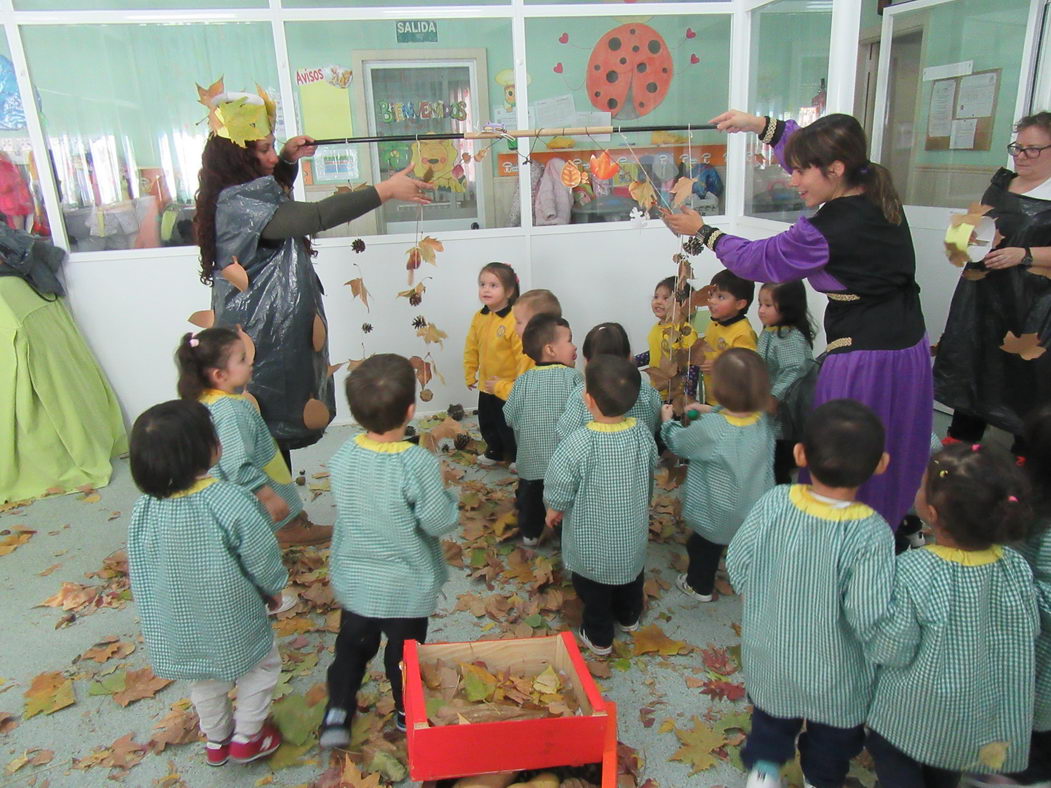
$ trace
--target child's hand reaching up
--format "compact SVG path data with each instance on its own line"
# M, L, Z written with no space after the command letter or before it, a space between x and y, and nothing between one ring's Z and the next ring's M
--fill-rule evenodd
M545 525L550 528L553 528L563 520L563 513L550 508L548 508L545 519Z
M270 486L265 485L254 491L256 496L266 509L273 522L280 522L286 518L290 512L288 505Z
M670 404L664 404L661 409L661 421L666 422L670 421L674 419L674 407Z

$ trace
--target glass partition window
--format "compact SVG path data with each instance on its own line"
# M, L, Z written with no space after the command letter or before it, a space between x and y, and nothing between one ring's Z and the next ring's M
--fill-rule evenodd
M723 213L725 174L725 135L712 131L619 132L605 135L570 135L559 129L583 126L684 126L704 124L728 106L730 19L729 14L634 17L607 17L527 19L526 35L529 70L529 127L552 130L529 144L530 175L533 186L534 224L545 225L627 220L640 203L649 204L649 189L656 200L650 215L672 202L671 189L681 175L696 179L686 203L707 215ZM545 179L556 185L568 164L585 173L588 179L572 186L570 205L549 200ZM603 152L616 167L604 166Z
M1029 0L956 0L915 11L903 11L893 15L890 66L886 78L886 124L874 131L881 136L880 162L889 168L905 204L947 207L965 207L982 196L992 174L1007 162L1006 145L1013 139L1014 109L1018 90Z
M38 98L71 251L93 251L192 244L192 214L202 150L208 133L207 109L197 102L195 83L207 86L223 75L227 90L253 90L257 83L277 99L278 93L273 41L269 25L261 23L41 26L21 29L28 62ZM283 135L279 108L277 136Z
M432 204L421 206L393 201L351 223L327 231L324 236L368 235L504 227L520 223L516 154L506 141L439 140L428 135L475 131L492 119L513 120L515 101L512 71L511 23L509 19L442 20L287 23L286 36L296 95L299 129L317 139L334 140L358 136L411 137L407 140L322 145L302 169L307 199L318 200L356 184L381 180L411 165L415 175L435 184Z
M50 236L51 232L38 175L39 163L33 153L22 100L6 39L0 39L0 218L13 228L32 232L38 235Z
M268 4L267 0L13 0L14 9L21 11L75 11L98 10L172 10L195 9L256 8L266 8Z
M752 12L752 47L749 94L749 105L752 112L782 120L790 119L805 126L825 113L832 3L802 2L798 0L777 0ZM754 135L748 135L748 163L745 200L745 213L752 216L792 222L804 207L796 192L789 184L789 177L775 159L772 148L761 144Z

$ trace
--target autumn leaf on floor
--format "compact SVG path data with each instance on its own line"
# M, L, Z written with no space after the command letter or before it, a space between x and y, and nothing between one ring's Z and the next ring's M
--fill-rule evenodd
M60 671L42 673L34 677L31 686L23 695L26 699L23 716L26 720L40 713L49 714L76 703L73 688L73 680L64 676Z
M714 751L722 747L726 742L725 736L704 723L698 716L694 715L691 719L694 727L689 730L684 730L674 727L673 731L681 746L669 759L685 763L691 767L690 777L711 768L717 761Z
M381 775L378 773L364 774L349 756L342 756L342 764L324 774L317 784L317 788L380 788L380 781ZM332 777L327 776L334 771Z
M172 704L168 713L153 726L153 734L147 745L150 752L156 754L164 751L166 747L192 743L200 740L199 723L198 716L191 706L190 700L185 698Z
M737 672L740 666L733 660L726 648L721 648L709 643L709 647L701 650L701 658L705 668L712 673L722 677L727 677Z
M651 728L655 722L655 710L651 707L644 706L639 708L640 720L644 728Z
M5 734L15 729L19 723L16 716L9 712L4 712L0 711L0 734Z
M108 636L97 643L81 655L78 659L93 660L100 664L114 658L123 658L134 652L136 648L135 644L127 641L120 641L118 636Z
M37 531L17 526L8 533L0 538L0 555L6 555L11 553L16 549L30 540Z
M59 591L41 603L41 606L47 606L59 608L69 611L77 611L85 607L95 600L99 592L99 587L70 582L63 582Z
M100 766L110 768L119 771L110 774L111 778L126 772L141 762L146 753L146 746L134 742L134 733L129 733L115 741L110 746L97 748L90 754L82 759L74 760L73 766L77 769L87 769Z
M125 688L113 694L113 698L122 708L135 701L147 698L152 698L160 690L172 683L172 680L157 677L149 666L138 670L128 670L125 674Z
M723 699L734 702L741 700L745 697L746 693L744 685L731 682L719 679L712 679L705 682L700 692L715 699Z
M634 651L635 656L651 653L667 656L672 656L682 653L687 653L694 648L683 641L670 639L658 625L650 624L633 633Z
M13 774L26 765L39 766L45 765L53 760L54 756L54 751L45 749L33 748L25 751L22 755L17 757L7 764L5 768L5 773L9 774Z
M322 699L311 706L303 694L291 694L272 705L272 716L285 741L297 746L305 744L313 738L322 721L325 705Z

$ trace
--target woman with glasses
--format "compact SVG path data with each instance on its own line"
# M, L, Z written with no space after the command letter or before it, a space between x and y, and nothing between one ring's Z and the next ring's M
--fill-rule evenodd
M981 199L983 204L991 206L998 233L995 248L980 262L967 265L957 286L934 365L935 399L956 410L946 439L978 443L988 423L1015 434L1014 453L1025 454L1020 436L1025 416L1038 405L1051 402L1051 353L1043 352L1051 341L1051 112L1044 111L1022 118L1016 126L1016 138L1007 148L1014 161L1015 172L1001 167ZM1023 355L1002 350L1008 332L1039 344Z

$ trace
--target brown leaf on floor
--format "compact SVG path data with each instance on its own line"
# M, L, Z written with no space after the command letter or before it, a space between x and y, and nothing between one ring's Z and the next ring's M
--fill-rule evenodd
M201 740L198 715L193 709L188 699L182 699L172 705L168 713L154 725L152 736L146 746L151 753L156 754L164 751L167 746L183 745Z
M670 639L657 624L650 624L633 633L635 655L653 653L665 656L672 656L682 653L687 653L695 648L684 641Z
M75 703L75 698L72 679L57 671L40 673L33 680L30 687L24 694L26 700L22 717L26 720L40 713L50 714Z
M81 655L79 659L89 659L101 664L113 658L123 658L134 652L136 648L135 644L127 641L120 641L118 636L110 636L100 641Z
M19 526L17 526L10 531L5 530L0 538L0 555L6 555L11 553L20 546L28 542L37 531Z
M0 711L0 734L5 734L15 729L19 723L17 717L13 714L9 712L4 712Z
M677 727L673 729L681 747L671 756L670 760L683 762L691 766L690 777L711 768L717 761L714 752L720 748L727 742L724 735L714 730L695 715L691 718L694 725L690 730L682 730Z
M46 606L61 608L68 611L76 611L92 603L98 595L99 587L70 582L63 582L59 591L40 604Z
M135 742L133 733L129 733L115 741L107 747L98 747L86 757L73 762L73 767L77 769L87 769L97 767L107 767L115 770L109 777L116 779L121 779L132 768L140 763L146 754L146 746Z
M138 670L127 670L126 675L125 689L113 694L113 699L122 707L126 707L132 702L146 698L151 698L160 690L172 683L172 680L157 677L149 666Z

